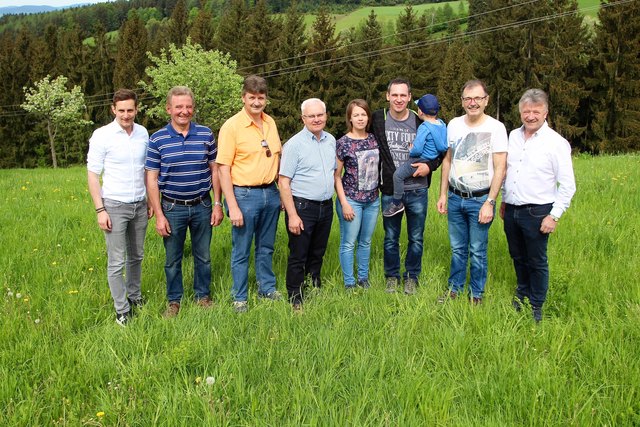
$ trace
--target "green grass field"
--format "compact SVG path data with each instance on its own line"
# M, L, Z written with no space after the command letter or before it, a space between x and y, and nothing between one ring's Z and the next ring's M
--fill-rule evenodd
M162 242L149 223L142 289L149 302L127 328L117 327L107 284L104 238L97 227L82 166L61 170L0 170L0 279L2 316L0 326L0 426L104 426L255 425L479 426L640 425L640 252L640 180L638 155L593 158L584 155L574 159L578 189L572 205L550 240L551 284L544 322L537 326L527 313L515 313L510 305L515 280L500 219L491 228L487 293L484 305L475 308L460 299L441 306L435 301L445 287L450 257L445 218L435 212L436 187L431 190L421 285L416 296L390 295L383 292L382 231L379 223L372 254L372 290L349 295L343 290L338 260L338 226L334 226L324 267L325 288L306 303L304 314L295 315L286 302L257 302L252 283L248 314L236 315L230 307L229 221L215 230L212 250L214 310L202 311L191 302L192 258L186 258L186 301L178 318L166 321L159 316L165 305ZM274 262L280 291L284 291L287 239L281 219Z

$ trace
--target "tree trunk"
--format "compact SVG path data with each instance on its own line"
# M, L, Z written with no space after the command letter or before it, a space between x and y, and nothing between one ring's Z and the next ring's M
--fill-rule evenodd
M50 120L48 120L47 123L47 127L49 138L53 167L57 169L57 160L55 148L55 138L52 131L51 127L52 125Z

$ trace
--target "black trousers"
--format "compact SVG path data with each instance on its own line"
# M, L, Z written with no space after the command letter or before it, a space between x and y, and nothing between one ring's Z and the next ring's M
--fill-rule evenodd
M303 223L304 228L300 235L295 235L288 231L289 239L289 253L286 277L286 283L289 300L293 303L301 303L303 298L303 286L305 278L309 274L314 286L321 286L320 276L323 259L327 246L333 218L333 204L331 199L323 201L315 201L294 197L294 202L297 213ZM288 230L289 217L285 214L285 222Z

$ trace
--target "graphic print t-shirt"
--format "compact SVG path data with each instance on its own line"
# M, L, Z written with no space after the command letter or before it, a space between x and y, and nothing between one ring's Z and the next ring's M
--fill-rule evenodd
M388 146L396 168L407 162L409 158L410 144L413 143L417 133L416 120L411 111L405 121L398 121L394 119L390 113L387 113L385 124L385 130ZM405 181L405 190L411 190L426 187L427 183L425 176L417 178L410 178Z
M375 200L378 196L378 174L379 156L378 145L374 135L370 133L366 139L352 139L346 135L339 139L336 144L336 155L344 164L344 174L342 178L343 187L346 195L353 200L361 202L370 202Z
M470 192L489 189L493 175L493 168L492 153L507 152L508 140L505 125L491 117L487 117L482 125L475 127L466 126L463 116L452 119L447 128L448 140L449 147L452 151L452 161L449 176L449 184L460 191Z

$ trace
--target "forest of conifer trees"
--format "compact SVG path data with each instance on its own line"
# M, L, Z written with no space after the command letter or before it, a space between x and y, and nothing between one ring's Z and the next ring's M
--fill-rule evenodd
M472 76L487 81L491 97L488 111L511 129L519 126L517 102L524 89L538 86L550 93L550 124L570 141L574 150L596 154L635 151L640 149L640 2L632 0L603 1L595 21L585 19L576 0L468 0L466 8L452 7L446 3L437 6L437 13L421 14L407 4L391 31L381 25L374 11L358 26L337 34L330 12L386 2L336 1L316 9L312 1L258 0L123 0L35 15L3 16L0 20L0 168L48 166L52 164L45 125L20 107L25 98L23 90L46 76L65 76L71 85L79 85L86 96L86 118L99 126L111 120L109 109L111 95L120 86L138 90L144 106L161 101L144 93L139 82L148 80L145 70L150 64L148 52L157 55L171 44L181 46L189 38L207 50L227 51L237 63L240 75L256 73L266 77L270 86L269 112L277 121L283 141L300 128L299 102L313 95L326 101L331 118L327 129L339 137L344 131L344 107L355 97L365 98L374 109L384 106L386 83L399 75L412 81L414 98L430 91L440 98L445 122L460 114L460 86ZM58 150L58 165L66 166L85 162L91 127L74 128L71 123ZM164 124L141 113L138 118L151 132ZM314 12L314 22L308 29L304 21L304 13Z

